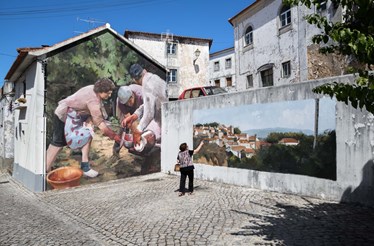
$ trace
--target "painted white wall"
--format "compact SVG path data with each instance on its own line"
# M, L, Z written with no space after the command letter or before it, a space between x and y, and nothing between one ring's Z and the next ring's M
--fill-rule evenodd
M213 166L195 163L195 176L201 179L238 185L265 190L309 196L338 201L342 199L348 201L357 201L363 203L374 204L374 165L373 161L374 153L374 116L364 110L357 110L338 101L336 108L337 164L337 180L335 181L300 175L264 172L242 169ZM180 142L185 142L192 147L193 135L193 111L203 109L231 107L235 106L264 103L271 103L284 101L312 99L322 97L312 92L312 88L323 83L335 81L345 83L352 83L354 78L350 75L320 80L263 88L219 95L165 103L162 108L163 117L162 134L161 172L178 174L173 171Z
M37 191L42 191L44 180L42 177L44 174L44 155L46 147L45 144L45 127L43 114L44 106L44 76L41 63L37 61L33 63L25 72L23 76L15 82L16 94L16 98L20 97L23 92L23 81L26 81L26 93L27 107L25 108L15 110L14 115L15 136L14 143L14 163L13 174L15 178L19 180L32 190Z
M265 64L274 63L273 74L274 85L280 85L308 80L308 66L307 47L312 44L312 38L315 34L320 33L320 30L314 26L307 23L304 18L307 14L315 12L315 8L308 9L303 6L296 6L291 8L291 25L285 28L281 28L279 16L282 5L282 0L263 0L257 2L244 12L232 20L234 31L234 35L235 53L237 66L236 67L237 90L246 90L247 76L253 74L253 80L254 88L262 87L261 79L261 75L258 69ZM253 46L245 46L244 35L248 26L252 26L253 30ZM282 78L282 63L291 61L291 75L286 78ZM328 9L322 12L330 18L339 19L339 14L332 13L330 10L331 2L328 2Z
M236 89L235 66L235 49L233 48L231 49L227 49L222 51L216 52L210 55L209 68L209 73L210 85L215 85L215 81L218 80L220 81L220 87L224 88L228 91L235 91ZM226 59L231 59L231 66L230 68L226 68ZM228 87L226 78L228 78L229 76L232 80L232 86ZM217 71L214 70L216 61L217 62L219 62L219 70Z
M1 162L6 162L14 157L14 153L13 148L14 150L13 131L14 127L13 122L13 110L14 98L12 94L13 87L13 83L5 83L3 89L3 97L0 101L0 154Z

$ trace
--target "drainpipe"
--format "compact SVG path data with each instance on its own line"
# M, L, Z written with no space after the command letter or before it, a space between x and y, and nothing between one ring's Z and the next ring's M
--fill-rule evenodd
M47 60L45 59L41 61L42 65L42 71L44 75L44 94L43 113L43 148L45 149L46 141L45 143L46 137L46 111L47 91L47 85L48 87L47 78ZM45 191L47 186L46 181L46 150L44 151L43 160L42 174L43 182L43 188L42 186L43 191Z

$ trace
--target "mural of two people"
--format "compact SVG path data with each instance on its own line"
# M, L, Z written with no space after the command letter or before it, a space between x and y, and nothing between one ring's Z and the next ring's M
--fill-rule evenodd
M74 166L82 169L86 178L81 179L81 184L104 181L160 171L161 115L161 103L167 101L165 76L166 71L137 51L130 47L110 33L103 33L55 54L48 58L47 69L46 107L47 125L47 164L46 171L65 166ZM104 89L98 86L105 83ZM60 140L55 142L58 135Z

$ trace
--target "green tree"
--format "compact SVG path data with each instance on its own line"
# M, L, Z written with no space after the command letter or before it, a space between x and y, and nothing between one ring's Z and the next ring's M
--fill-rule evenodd
M322 30L321 34L313 36L313 42L317 44L324 43L323 47L319 49L323 53L335 53L347 56L363 65L364 69L360 68L350 68L350 72L358 73L359 75L354 84L346 84L335 82L322 85L313 89L314 93L326 94L348 104L350 102L354 108L366 108L369 112L374 113L374 45L374 20L372 14L374 11L374 5L373 0L332 0L332 3L336 6L340 5L343 9L342 13L344 22L331 22L324 16L322 16L317 13L306 16L307 22L315 25ZM314 5L317 9L321 8L321 0L284 0L285 4L294 5L302 4L309 8Z
M237 127L234 127L234 134L241 134L241 130Z

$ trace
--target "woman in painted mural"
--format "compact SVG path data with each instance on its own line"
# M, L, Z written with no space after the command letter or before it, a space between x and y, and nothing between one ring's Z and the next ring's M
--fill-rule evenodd
M188 176L189 181L188 188L189 194L192 195L193 191L194 167L192 158L193 154L195 154L199 152L205 141L201 141L198 147L194 150L190 150L188 149L188 145L186 143L182 143L179 148L180 150L177 157L177 161L180 165L180 174L181 172L180 181L179 196L181 196L185 195L185 184L187 176Z
M114 83L110 79L104 78L96 81L94 85L87 85L68 97L60 101L54 113L53 132L52 140L47 150L46 161L46 170L49 172L54 161L55 161L58 154L64 146L68 146L72 149L82 149L82 154L81 167L84 176L92 178L97 176L98 172L90 168L89 159L89 151L91 144L93 133L92 124L100 129L102 133L118 143L121 143L121 138L113 130L109 128L105 121L105 117L106 113L101 100L107 100L111 95L115 87Z

